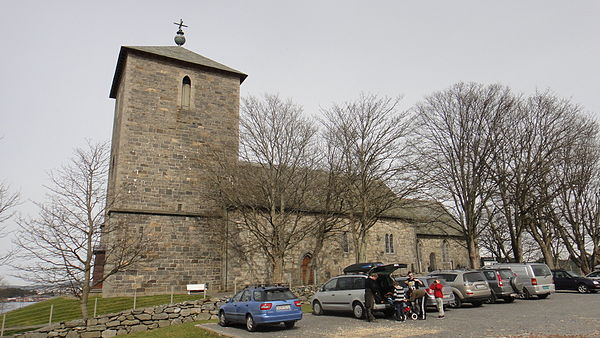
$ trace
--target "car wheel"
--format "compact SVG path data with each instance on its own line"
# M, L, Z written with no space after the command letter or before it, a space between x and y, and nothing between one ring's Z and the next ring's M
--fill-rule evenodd
M225 327L229 324L226 318L224 311L220 311L219 314L219 318L218 316L219 321L218 324L223 327Z
M532 297L528 290L525 287L523 290L523 298L526 299L532 299Z
M450 304L452 308L460 308L462 306L462 302L457 293L454 293L454 302Z
M251 315L247 315L246 320L246 327L247 331L252 332L256 331L257 327L257 325L252 316Z
M589 288L585 285L583 284L579 284L577 288L577 291L580 293L587 293L589 292Z
M509 303L510 303L514 302L515 298L513 297L507 297L503 298L504 302Z
M284 321L285 328L288 329L292 329L295 325L295 321L286 321L285 323Z
M486 303L491 304L492 304L496 303L497 299L497 298L494 292L493 293L492 291L490 296L486 301Z
M323 314L324 312L322 308L322 306L320 302L318 301L314 301L312 305L313 313L314 315L319 316Z
M551 294L542 294L537 296L539 297L537 298L541 299L545 299Z
M353 313L354 317L358 319L362 319L363 318L365 314L365 310L363 305L359 302L357 302L353 304Z
M480 301L476 302L473 302L471 303L473 307L478 307L482 305L482 302L478 302Z

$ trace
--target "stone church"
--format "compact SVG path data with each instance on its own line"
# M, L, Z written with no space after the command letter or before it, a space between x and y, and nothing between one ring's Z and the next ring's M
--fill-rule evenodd
M150 46L140 47L122 46L118 57L110 95L115 100L114 119L108 188L109 196L120 195L107 209L107 226L116 230L103 237L104 242L116 241L120 237L143 235L149 249L148 260L108 278L101 287L104 297L137 294L162 294L185 291L187 284L207 283L212 291L232 290L245 282L262 282L265 278L265 261L258 248L250 255L240 255L234 243L245 240L235 230L236 224L229 213L222 210L211 198L210 174L216 158L238 161L240 87L248 75L179 46ZM389 263L407 263L410 269L423 272L434 269L466 266L468 261L463 238L448 226L451 218L434 216L446 212L440 204L423 204L418 207L386 214L371 231L369 236L368 260ZM344 267L354 262L353 249L345 232L326 242L318 275L311 270L311 244L309 240L298 244L288 257L285 268L286 277L292 285L322 283L329 277L339 274ZM98 250L96 259L95 275L111 267L111 259Z

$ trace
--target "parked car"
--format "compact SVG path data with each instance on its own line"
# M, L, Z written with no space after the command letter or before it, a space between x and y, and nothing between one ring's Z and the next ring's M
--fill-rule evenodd
M455 300L453 306L457 308L462 306L463 303L470 303L476 307L480 305L491 297L491 292L485 277L481 271L471 270L438 270L430 273L429 276L436 276L445 280L452 289Z
M543 263L497 263L489 266L493 268L510 268L516 276L515 283L516 288L525 299L531 299L533 295L541 299L545 299L551 294L555 292L555 286L553 282L552 273L549 267Z
M453 306L455 302L455 298L451 288L444 279L433 277L416 277L422 281L427 289L437 278L443 286L442 292L444 296L443 301L444 306ZM426 300L426 306L431 307L437 307L433 290L428 290L428 296ZM401 277L396 279L403 288L407 289L408 287L405 282L409 278L405 277Z
M365 314L364 298L365 292L365 283L366 279L370 273L378 273L379 277L377 280L384 294L393 289L393 280L390 275L396 270L400 268L406 268L407 264L392 264L384 265L381 263L360 263L351 265L344 269L344 275L333 277L321 286L311 299L313 314L317 315L321 315L328 311L339 311L352 312L354 316L359 319L363 318ZM384 311L392 313L392 309L390 305L385 303L379 303L374 306L374 311Z
M287 329L293 328L296 322L302 319L301 302L288 288L279 286L255 286L246 288L235 295L219 308L219 325L223 326L227 326L231 323L245 323L248 331L256 331L257 327L262 325L283 323Z
M518 286L515 283L516 277L510 268L499 268L485 267L481 269L486 279L491 290L491 296L489 300L490 303L495 303L498 299L502 299L506 302L511 304L519 294Z
M556 290L576 290L581 293L586 293L595 292L600 289L600 281L587 278L583 277L572 271L566 271L562 269L552 270L553 277Z
M595 280L600 281L600 270L596 270L598 271L594 271L586 275L586 278L593 280Z

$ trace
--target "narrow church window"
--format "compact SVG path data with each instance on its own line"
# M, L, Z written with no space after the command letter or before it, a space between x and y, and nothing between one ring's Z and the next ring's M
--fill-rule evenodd
M349 244L348 239L347 232L343 232L342 235L341 240L341 244L342 250L344 253L348 253L349 251Z
M385 234L385 253L394 253L393 238L393 234Z
M183 79L182 86L182 91L181 104L183 108L189 108L190 106L191 85L191 81L189 77L186 75Z
M385 246L385 253L389 253L389 241L388 234L385 234L384 238Z

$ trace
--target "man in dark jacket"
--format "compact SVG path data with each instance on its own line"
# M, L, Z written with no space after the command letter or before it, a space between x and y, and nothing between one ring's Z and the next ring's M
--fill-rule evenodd
M366 279L365 286L365 295L366 319L368 322L375 321L375 318L372 311L374 307L375 302L381 302L381 295L379 283L377 281L379 274L373 273Z

